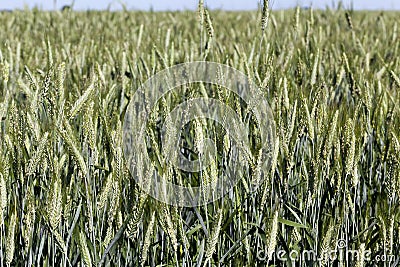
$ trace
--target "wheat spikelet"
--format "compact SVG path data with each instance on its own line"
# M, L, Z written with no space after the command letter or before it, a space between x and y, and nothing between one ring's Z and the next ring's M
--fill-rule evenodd
M226 100L227 102L229 92L223 87L219 84L223 84L225 79L224 74L221 68L217 68L217 79L219 83L215 86L217 87L218 99L222 102L226 103ZM248 65L245 66L248 68ZM249 74L249 73L250 72L246 73Z
M49 67L53 65L53 57L51 43L50 45L50 40L47 40L47 57L48 55L47 62Z
M118 149L120 149L122 145L122 127L121 122L122 121L118 120L116 126L116 130L113 130L111 136L112 136L111 140L112 150L115 160L117 161L119 156L121 156L117 153L119 153Z
M161 221L164 226L165 229L169 236L175 253L177 252L177 249L178 245L176 232L175 227L171 218L170 213L167 206L164 204L162 204L162 210L161 208L162 216Z
M115 170L116 180L120 182L123 180L124 171L123 158L123 154L121 146L119 146L116 148L115 155ZM120 135L119 133L118 135Z
M203 198L203 203L201 204L205 204L208 202L210 191L210 183L211 179L210 176L210 172L207 170L206 170L202 172L200 184L202 196Z
M156 134L155 134L154 130L150 129L145 130L150 138L151 146L155 153L158 160L159 161L161 162L161 153L160 148L158 142L156 138Z
M216 160L215 159L211 161L210 168L210 182L211 190L212 194L216 189L218 180L218 164Z
M39 143L38 147L31 159L30 158L27 170L27 176L32 175L42 160L47 144L48 140L48 136L49 134L47 131L40 140Z
M204 148L204 140L203 129L203 125L199 119L196 119L194 123L195 123L195 135L194 146L195 150L199 153L200 157L203 156Z
M155 49L152 49L151 58L151 65L150 65L152 68L153 73L156 67L156 54Z
M213 26L209 13L207 9L202 9L204 10L205 24L208 35L208 38L205 50L209 50L212 40L214 36L214 30Z
M330 149L330 151L334 151L333 155L333 159L334 167L333 165L334 173L330 178L330 182L332 186L338 186L337 189L339 189L341 181L341 177L338 177L341 170L340 166L340 162L338 156L341 156L340 151L340 140L338 139L336 135L332 143L333 144ZM325 172L328 173L330 169L331 155L328 155L325 164L325 166L328 166L328 170ZM356 168L353 173L355 175L357 171ZM328 153L331 154L331 152Z
M345 130L344 134L345 142L347 150L347 155L346 160L345 171L346 175L347 175L351 174L354 163L355 149L355 137L353 129L354 125L353 121L350 117L346 122L345 126Z
M229 156L229 153L231 148L231 144L230 139L229 132L227 131L223 138L223 149L225 156Z
M212 255L215 253L216 247L220 233L221 229L223 214L223 210L222 208L217 212L216 217L216 223L215 225L212 233L207 240L205 256L205 261L203 266L207 266L205 265L210 262Z
M57 68L55 84L55 88L58 93L58 96L60 101L64 100L64 84L66 73L66 67L65 62L62 62Z
M299 20L300 12L300 8L301 7L297 6L295 12L294 18L294 22L293 29L294 27L295 36L297 36L299 32Z
M71 126L70 125L67 120L63 120L64 129L61 128L61 126L58 126L58 132L62 138L63 138L70 150L70 151L74 157L83 174L87 174L87 169L85 161L83 157L79 151L77 145L77 143L72 132Z
M18 86L24 94L26 94L29 99L33 98L33 93L31 89L28 85L26 85L22 78L19 78L17 82Z
M398 88L400 88L400 78L396 75L394 71L391 70L390 73L391 76L394 80Z
M167 113L166 111L167 116L165 118L165 125L166 131L165 136L167 137L166 140L167 140L163 146L162 149L162 156L163 154L165 158L171 157L171 153L175 144L173 142L173 138L167 138L170 136L176 136L177 132L177 130L174 126L171 116L168 111ZM175 156L174 152L173 154L172 152L172 156ZM172 158L171 160L173 161L174 159Z
M34 226L36 211L33 193L32 194L33 189L29 188L27 193L26 200L26 204L27 208L25 213L24 216L24 228L23 235L25 242L25 246L27 250L30 248L30 244L31 240L30 236Z
M30 82L30 88L31 86L34 91L39 91L39 86L37 81L30 71L28 67L25 67L25 71L27 75Z
M6 182L2 173L0 171L0 229L3 224L4 224L5 210L8 204L7 197L7 187Z
M372 108L372 99L370 89L369 83L365 83L367 84L365 92L365 97L363 98L365 98L364 102L365 100L365 105L367 109L368 112L370 112Z
M392 41L393 43L397 40L398 34L397 36L398 32L398 24L396 21L393 26L393 28L392 32L393 32L392 37Z
M51 228L54 230L57 228L61 220L62 210L62 197L61 186L61 182L59 178L55 178L51 186L49 195L47 199L47 205L46 203L47 209L47 214L49 223Z
M89 249L87 245L86 235L82 232L80 232L79 237L79 245L81 253L81 258L83 262L84 266L89 267L93 266L92 265L92 263Z
M347 11L345 14L347 23L350 29L353 30L354 30L353 23L350 15Z
M106 80L104 74L102 70L102 67L98 64L100 63L96 62L95 71L96 74L100 81L102 86L105 86L106 84Z
M262 9L261 30L262 28L263 34L268 25L269 15L269 0L263 0Z
M240 121L244 121L243 120L242 108L240 102L238 98L235 98L235 104L234 102L235 106L236 112L238 116Z
M69 218L71 215L72 208L73 202L69 188L66 188L66 199L63 211L64 216L67 218Z
M296 118L297 106L297 101L296 99L292 110L292 111L290 115L290 119L291 117L289 128L287 133L286 140L290 140L293 134L294 128L295 130L295 125L297 117Z
M320 53L318 48L316 55L315 56L314 63L312 71L310 84L313 85L316 83L317 72L318 70L319 59L319 55Z
M204 21L204 0L199 0L198 7L198 17L200 24L201 28L203 27Z
M389 218L389 228L388 232L389 238L385 241L387 242L386 246L388 250L388 255L393 255L394 243L394 232L395 218L395 214L391 214Z
M6 83L9 81L10 73L10 66L8 62L9 61L5 61L1 63L0 67L2 76L4 83L8 84Z
M252 183L254 186L258 186L262 177L262 172L263 156L263 150L261 147L258 152L257 161L256 165L253 171L252 178Z
M345 52L344 51L342 56L345 66L346 73L350 87L350 90L353 97L359 95L359 91L356 87L356 84L354 78L353 72L352 72L350 67L348 58Z
M354 134L353 135L351 138L351 141L349 145L349 151L348 156L346 160L346 174L350 174L352 178L352 183L354 187L356 187L358 183L358 177L355 172L356 170L355 153L356 138Z
M3 103L0 103L0 118L4 118L6 115L6 111L7 113L8 106L10 99L10 93L11 92L7 91L5 96L4 101Z
M15 71L17 77L19 73L20 62L21 58L21 42L18 42L17 45L16 50L16 54L15 57L16 55L15 69L14 67Z
M9 134L6 134L4 137L4 142L6 146L6 148L11 150L13 147L13 143ZM13 152L11 151L9 156L12 157L13 157Z
M295 244L296 244L301 241L302 238L300 233L297 228L294 228L291 235L291 238Z
M181 216L179 219L179 228L180 234L184 248L188 251L190 247L190 244L184 228L184 224L183 226L184 221Z
M311 118L311 116L306 99L303 99L303 105L306 113L307 123L308 127L307 125L308 135L309 135L311 140L314 140L314 127L313 122Z
M289 110L290 106L290 102L288 94L287 79L288 78L284 77L283 82L283 103L286 110Z
M399 159L400 159L400 143L396 136L394 132L391 132L392 137L392 141L394 144L394 153L396 158ZM396 194L399 195L400 195L400 162L398 162L398 168L395 174L395 179L396 187L395 185Z
M315 22L314 17L314 10L312 6L310 8L310 24L313 25L314 25L314 20Z
M354 215L355 213L355 203L354 203L352 194L350 192L349 188L346 187L345 192L347 200L348 208Z
M108 199L109 193L110 193L112 188L113 182L112 174L110 174L106 179L105 183L103 186L102 190L99 195L97 203L97 208L99 209L103 209L105 206Z
M32 134L33 139L35 142L39 142L40 134L40 126L37 120L33 120L33 119L30 113L27 113L26 116L27 123L30 130ZM1 117L1 113L0 111L0 115Z
M246 252L247 261L250 262L251 262L252 256L250 244L250 236L246 236L243 240L243 244L245 248Z
M19 113L14 101L12 101L11 104L9 111L9 136L11 140L12 144L12 145L10 148L18 142L19 130L19 122L18 124L19 118Z
M269 236L268 244L267 248L268 258L268 262L272 260L273 254L274 254L277 242L278 227L278 223L279 213L276 209L273 219Z
M341 146L339 138L338 138L335 143L334 146L334 150L335 150L334 154L335 170L337 180L336 181L336 185L335 192L337 193L341 193L340 191L342 180L342 168L340 162L341 156L342 158L341 150Z
M296 77L296 81L300 86L303 82L303 76L304 76L303 74L304 64L302 60L299 60L298 64L297 62L296 70L295 75L296 73L295 79Z
M51 66L49 70L47 72L44 78L41 93L40 91L41 99L41 104L46 103L46 101L49 105L46 107L46 111L48 111L50 117L53 117L54 113L53 108L54 110L55 104L55 100L53 96L53 94L50 94L51 78L52 80L54 70L52 66Z
M120 184L118 180L114 179L113 182L111 194L110 204L110 208L108 214L108 223L110 226L115 218L116 213L119 207L119 203L121 192Z
M362 243L359 248L357 256L358 256L358 257L355 267L364 267L365 265L365 243Z
M141 44L142 38L144 27L144 26L142 23L139 28L139 32L137 42L136 48L139 49Z
M167 52L168 49L170 44L171 30L172 29L168 28L165 39L165 58L167 58L168 57Z
M155 168L152 166L150 166L145 172L143 177L141 181L142 183L142 185L141 185L144 191L144 192L149 192L151 188L152 184L152 182L151 182L154 177L155 172L156 172ZM144 193L145 195L141 194L142 198L143 198L147 197L146 193Z
M88 227L87 229L89 234L93 233L94 227L94 216L93 207L92 198L87 189L86 191L86 197L87 201L86 206L87 210L86 214L88 217ZM108 222L112 221L115 218L113 217L108 217Z
M397 191L396 186L397 186L396 179L397 171L399 167L399 165L398 160L394 154L390 154L388 157L387 164L387 172L386 177L384 184L388 192L387 193L389 199L392 201Z
M332 241L332 240L334 233L334 226L331 224L327 230L327 231L323 239L321 246L321 254L322 258L321 265L322 267L327 265L329 262L330 252Z
M96 130L94 126L93 119L95 118L94 113L94 102L91 102L88 106L87 111L84 113L83 118L83 129L84 135L89 145L89 146L93 153L97 150L96 145ZM94 161L95 164L96 162L96 155L93 155Z
M117 89L115 84L109 88L109 89L107 94L105 98L100 104L100 108L102 108L103 109L99 111L102 111L101 115L105 116L106 111L113 100L113 99L117 97ZM110 130L108 133L112 131L110 129L109 122L110 121L104 121L105 128L106 126L108 131L109 130Z
M93 82L76 102L75 102L70 111L69 116L71 118L75 117L75 116L82 108L85 104L90 98L91 94L93 93L95 88Z
M7 235L6 249L5 250L6 256L5 260L6 264L6 266L10 266L11 262L13 261L15 246L15 238L16 218L16 212L14 211L11 216L9 223Z
M172 66L174 65L175 61L175 44L173 40L171 43L171 44L169 56L169 65Z
M326 162L326 165L329 165L330 161L330 156L331 150L334 144L334 138L336 133L337 123L338 119L339 111L336 111L333 118L331 122L331 126L329 130L329 133L326 144L324 147L323 154L323 156Z
M280 143L278 135L275 139L275 141L272 159L271 166L271 180L273 180L277 165L278 161L279 151L280 147L279 145ZM261 203L261 210L264 210L265 205L268 195L269 191L269 187L267 183L266 182L262 196Z
M157 46L154 45L153 48L155 52L155 54L157 58L161 64L163 69L166 69L168 67L167 60L165 60L161 53L158 49Z
M356 40L356 44L359 49L363 55L366 55L366 52L362 43L358 37Z
M138 225L142 217L144 210L143 206L147 199L147 194L140 194L139 196L139 200L137 205L134 205L131 212L132 216L127 226L128 237L132 239L137 235L139 229Z
M49 167L51 172L52 170L53 172L53 167L54 165L52 163L50 158L48 154L45 155L47 156L44 156L42 161L40 163L38 167L40 171L41 170L42 173L46 173Z
M148 226L143 243L141 258L141 266L144 266L147 258L148 252L148 250L150 246L150 242L153 234L154 228L155 216L155 212L153 212L149 223Z
M379 225L382 230L381 229L382 237L382 241L383 241L381 245L380 244L380 248L382 248L385 254L387 251L386 242L388 239L387 232L388 234L387 227L387 223L384 217L383 216L385 215L379 215L378 218L380 224Z
M180 171L177 171L176 173L176 177L177 185L179 186L177 196L177 200L178 206L184 206L185 194L184 185L185 187L183 180L182 175Z
M106 248L110 243L112 240L114 236L114 233L112 225L109 224L106 231L106 235L102 243L102 247Z
M63 238L57 230L56 229L52 231L53 234L63 253L66 253L67 252L67 248L65 242Z
M64 169L65 163L67 159L67 155L66 153L62 155L61 158L55 157L54 158L53 162L54 166L54 170L56 177L60 177L61 176Z

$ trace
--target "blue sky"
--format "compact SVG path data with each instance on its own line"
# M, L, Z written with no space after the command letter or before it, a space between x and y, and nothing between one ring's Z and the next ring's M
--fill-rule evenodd
M151 6L155 10L172 10L195 9L197 5L198 0L111 0L75 0L75 9L83 10L90 9L106 9L110 4L112 9L121 9L121 2L125 3L127 9L134 9L149 10ZM345 7L350 7L352 6L356 9L371 9L400 10L400 0L344 0L343 2ZM204 0L209 8L220 8L230 10L247 10L256 9L259 0ZM270 0L273 5L273 9L281 9L293 7L297 5L304 6L308 6L312 5L315 8L322 8L329 6L337 5L339 1L335 0ZM54 0L0 0L0 9L9 9L22 8L26 6L32 7L37 6L43 9L54 9ZM65 5L72 3L72 0L57 0L57 9Z

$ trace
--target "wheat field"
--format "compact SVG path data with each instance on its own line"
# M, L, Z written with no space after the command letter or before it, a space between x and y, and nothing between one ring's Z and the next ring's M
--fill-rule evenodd
M339 9L317 10L296 9L270 12L267 8L252 12L208 11L200 2L198 11L174 12L42 11L35 9L0 14L0 266L396 266L400 258L400 214L399 204L400 184L400 58L398 28L399 14L395 12L364 12ZM224 197L212 203L185 208L166 205L154 199L139 188L125 164L122 146L122 131L126 108L135 91L152 75L176 64L194 61L212 61L228 65L243 72L262 90L272 109L276 128L276 136L269 171L257 191L248 191L248 184L257 171L256 166L243 174L238 184ZM192 121L184 130L185 145L195 159L203 136L211 136L217 144L218 156L208 170L190 175L163 164L160 155L163 145L159 136L160 126L170 110L182 100L201 95L219 99L233 108L244 121L249 114L239 99L222 88L197 84L183 87L165 97L158 105L146 129L149 153L159 173L173 180L184 178L194 185L218 179L230 139L221 127L208 120ZM341 241L347 249L360 255L369 250L369 257L329 257ZM292 259L289 254L298 255L313 250L319 259ZM257 166L257 144L254 140L248 161ZM257 140L257 123L251 118L246 123Z

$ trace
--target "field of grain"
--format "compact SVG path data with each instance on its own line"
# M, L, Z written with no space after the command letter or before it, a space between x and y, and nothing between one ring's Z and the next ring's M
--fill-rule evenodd
M74 11L52 12L29 10L0 14L0 266L396 266L400 258L400 214L399 204L400 184L400 39L398 35L399 14L394 12L358 12L339 9L322 11L297 9L282 11L236 12L208 11L201 6L197 12L78 12ZM122 132L126 107L137 89L149 78L160 71L176 64L194 61L211 61L228 65L245 73L260 89L271 106L276 127L276 136L271 157L270 172L263 177L263 184L255 191L248 190L248 183L257 172L257 142L252 143L251 154L247 159L252 166L225 197L214 202L194 207L177 207L164 204L147 195L136 183L124 162ZM174 180L183 175L193 184L205 183L202 179L218 179L229 136L212 121L207 120L191 122L184 130L186 143L195 159L200 136L212 136L218 149L218 158L201 174L185 174L161 162L162 141L159 137L160 123L173 106L186 99L200 95L218 99L229 105L245 120L248 111L236 96L217 86L189 85L164 98L155 111L155 119L148 124L147 135L149 154L160 174ZM248 119L247 124L252 133L257 131L256 121ZM304 251L314 251L315 259L300 257ZM369 257L344 257L348 251Z

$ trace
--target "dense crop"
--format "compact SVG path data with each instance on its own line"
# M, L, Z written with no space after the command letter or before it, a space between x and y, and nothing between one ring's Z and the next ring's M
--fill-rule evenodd
M277 11L262 17L261 12L209 12L200 6L200 12L66 12L19 11L0 15L0 265L37 266L116 265L143 266L240 266L291 265L290 261L278 260L273 251L300 252L313 249L321 258L319 262L323 267L331 263L325 253L336 249L338 241L345 241L349 250L371 251L371 258L400 254L399 196L400 192L400 98L398 17L396 13L297 10ZM172 65L197 60L213 61L229 65L247 74L264 93L272 108L276 125L276 137L269 174L256 192L250 192L246 188L256 169L245 173L238 185L221 200L194 208L178 208L163 204L147 196L137 185L124 164L121 130L127 104L138 87L155 73ZM155 112L162 121L172 107L184 99L200 95L218 98L234 108L244 121L248 111L236 97L215 86L192 85L179 89L165 98ZM188 149L196 158L200 134L215 138L219 150L224 151L230 140L218 126L207 120L193 122L185 128ZM158 162L162 144L158 136L160 121L155 119L148 126L148 147L159 173L176 180L180 172ZM191 183L202 183L201 179L218 179L219 157L204 174L191 176ZM340 260L339 254L333 264L371 266L374 262L357 258ZM253 165L258 156L256 143L252 149ZM304 260L301 265L318 265L314 260ZM254 131L258 128L252 119L247 126Z

